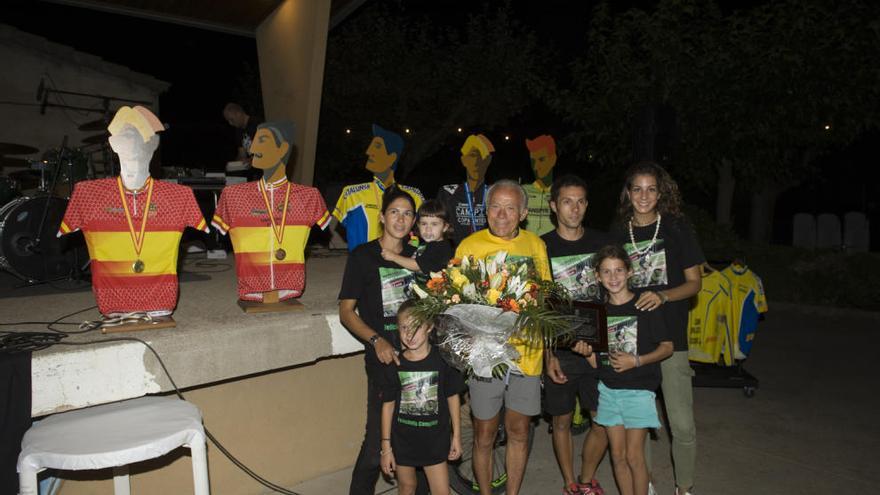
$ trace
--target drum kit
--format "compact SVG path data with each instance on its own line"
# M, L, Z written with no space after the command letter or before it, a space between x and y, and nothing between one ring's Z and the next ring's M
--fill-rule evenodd
M106 131L84 138L82 147L68 148L66 136L62 147L46 150L39 159L21 159L14 155L33 155L40 150L28 145L0 142L0 169L15 170L0 177L0 269L8 272L29 285L64 280L83 279L87 270L89 258L82 236L66 236L59 238L57 233L75 184L80 181L114 174L111 162L113 155L108 148L105 119L101 119L78 126L80 131ZM101 172L96 172L95 162L102 163Z

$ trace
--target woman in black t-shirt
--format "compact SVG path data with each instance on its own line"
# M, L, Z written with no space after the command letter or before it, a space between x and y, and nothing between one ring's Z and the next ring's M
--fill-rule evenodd
M673 355L661 363L662 377L661 387L672 434L672 445L677 495L686 495L693 486L696 455L696 433L693 415L692 371L688 361L687 334L687 317L690 299L701 290L700 265L706 260L692 230L681 211L681 197L676 183L663 168L653 162L640 162L629 168L620 198L619 215L621 222L617 227L617 240L623 244L633 263L634 273L630 283L634 288L643 289L635 305L641 311L659 311L663 318L674 346Z
M380 220L384 228L380 238L357 247L348 257L339 296L339 317L344 326L367 345L365 360L368 385L367 420L364 440L353 471L349 494L354 495L373 495L380 472L380 425L383 400L381 394L384 371L390 364L399 364L398 354L400 347L395 316L400 305L406 298L405 289L412 277L412 272L382 258L381 253L383 249L410 257L415 249L407 243L416 215L414 200L407 192L393 186L384 193Z

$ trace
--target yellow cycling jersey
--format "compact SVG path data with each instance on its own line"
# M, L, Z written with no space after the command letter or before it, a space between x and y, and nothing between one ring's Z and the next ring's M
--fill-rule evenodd
M506 251L509 257L527 257L532 259L536 273L543 280L552 280L549 262L544 241L536 235L526 230L520 230L518 235L514 239L506 240L491 234L488 228L467 236L456 249L455 257L459 259L471 255L478 259L489 257L501 251ZM543 359L543 344L536 346L527 344L516 338L511 338L510 342L520 354L518 364L523 374L527 376L538 376L542 373Z

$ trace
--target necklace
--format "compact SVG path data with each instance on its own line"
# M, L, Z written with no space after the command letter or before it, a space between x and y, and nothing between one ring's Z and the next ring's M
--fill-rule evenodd
M661 221L661 216L658 211L656 219L656 224L654 233L650 243L641 250L637 248L633 230L633 218L631 217L628 223L630 240L634 251L639 257L649 252L656 242L658 237Z
M290 191L290 183L284 178L287 186L285 194L284 203L280 225L276 222L274 213L270 205L266 190L269 187L265 184L265 180L259 180L258 187L262 194L267 211L271 224L272 230L279 247L274 253L275 257L279 262L286 258L286 252L282 246L288 208L288 203ZM274 187L272 193L274 199Z
M139 274L145 271L145 264L140 258L145 236L146 226L151 204L151 198L153 190L153 180L148 178L149 185L147 187L147 197L139 232L135 231L131 213L129 210L126 197L124 191L121 177L117 177L119 192L132 242L136 255L136 259L132 266L132 271Z

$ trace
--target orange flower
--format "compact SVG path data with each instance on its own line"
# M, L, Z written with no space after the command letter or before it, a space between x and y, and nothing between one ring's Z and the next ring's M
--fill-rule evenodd
M442 278L431 278L426 285L429 290L441 290L446 281Z

